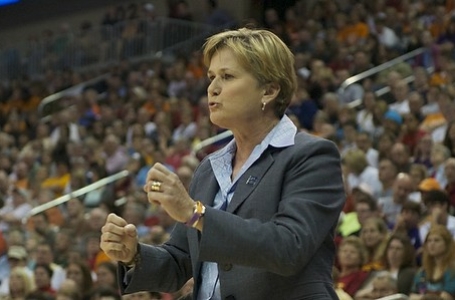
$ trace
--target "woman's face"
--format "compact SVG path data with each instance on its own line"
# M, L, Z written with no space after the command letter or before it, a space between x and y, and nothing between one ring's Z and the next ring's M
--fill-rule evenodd
M47 287L50 285L51 280L49 275L45 269L41 267L39 267L34 270L34 275L35 283L38 288Z
M261 106L261 102L266 91L265 89L260 87L258 82L255 77L238 62L231 50L225 48L217 51L211 59L208 74L210 80L210 84L208 88L208 97L210 114L210 118L213 123L223 128L235 129L250 126L252 120L257 120L262 115Z
M70 264L67 268L66 273L66 278L69 279L73 280L78 286L82 286L83 282L83 274L79 266L74 264Z
M426 249L429 255L435 257L441 256L441 255L445 254L446 248L446 244L442 237L436 234L430 234L427 239L426 244Z
M349 244L345 244L340 247L338 252L338 256L339 262L342 267L347 267L360 266L360 255L359 250L356 249L354 245Z
M114 286L116 282L116 275L111 272L104 266L100 266L96 271L97 284L105 286Z
M24 290L25 288L25 284L23 279L20 275L16 274L12 274L10 277L9 287L10 291L11 292L16 293Z
M362 228L361 233L361 237L368 248L372 248L380 244L384 236L379 230L376 225L371 222L367 222Z
M388 248L387 249L387 259L390 265L399 267L401 264L403 260L404 250L404 246L401 241L397 239L393 239L389 244Z

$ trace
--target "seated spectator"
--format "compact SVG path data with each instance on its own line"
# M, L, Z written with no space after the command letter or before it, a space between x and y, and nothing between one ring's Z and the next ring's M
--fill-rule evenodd
M28 192L23 189L14 187L11 193L11 197L7 199L7 201L4 206L0 210L0 231L6 231L12 227L19 226L24 218L27 217L32 208L29 197Z
M393 232L398 234L405 235L409 238L413 246L416 251L420 251L423 241L420 236L419 229L419 224L422 218L422 209L421 204L412 201L408 201L403 204L401 212L397 219L394 227Z
M373 148L373 142L370 136L367 132L359 132L356 134L355 143L356 147L364 152L369 165L375 168L378 168L378 160L379 154L377 150Z
M9 278L9 292L5 299L24 299L27 295L35 290L35 284L33 278L29 276L29 274L22 268L16 268L11 271Z
M415 163L413 163L410 168L410 170L409 174L412 180L413 184L413 191L409 196L410 199L418 203L421 203L421 192L419 189L419 185L426 179L428 179L427 169L424 165Z
M396 294L398 290L397 287L397 282L395 278L391 274L387 273L382 273L372 278L372 289L360 295L356 295L355 300L368 300L379 299L383 297L390 296Z
M431 158L430 160L431 154L431 149L433 145L433 142L431 138L431 135L427 134L426 133L419 141L415 149L415 151L413 155L413 163L416 163L424 165L427 169L428 170L432 167Z
M378 205L388 224L392 228L396 221L398 216L401 212L402 206L405 202L409 200L409 194L413 191L413 186L412 181L409 175L405 173L401 173L397 175L397 176L393 185L393 191L392 196L379 198L378 201Z
M70 262L66 268L66 278L72 280L76 283L78 290L82 292L84 298L87 296L92 288L93 284L93 280L91 271L89 267L85 262L81 261L73 261L75 262Z
M375 198L378 199L382 197L388 197L392 196L393 190L393 185L398 174L398 170L394 163L390 159L386 158L382 158L379 162L378 172L378 176L379 180L382 185L382 188L380 192L374 195Z
M397 167L399 172L401 172L408 173L409 172L412 161L411 160L411 154L407 146L400 142L396 142L392 147L390 150L390 158L392 161Z
M376 271L384 269L383 261L382 259L384 255L386 245L388 240L389 234L389 230L386 223L383 219L378 217L374 217L366 220L362 226L360 233L360 237L362 240L368 252L368 256L367 260L362 267L363 270L368 271Z
M360 237L350 236L345 238L344 238L338 248L337 255L340 272L341 273L335 286L342 289L352 297L360 290L370 275L370 272L365 271L361 268L367 260L367 251Z
M449 204L450 199L448 195L445 191L441 190L431 190L425 194L425 195L422 199L427 209L428 215L424 221L419 228L420 236L421 240L425 240L426 237L431 228L436 225L441 225L445 226L452 236L455 238L455 217L448 214Z
M398 140L408 147L410 153L414 153L420 139L425 136L426 132L419 128L419 121L417 115L410 113L408 113L403 115L404 122L399 135Z
M373 121L373 112L376 99L374 92L366 91L362 98L363 109L360 110L357 114L356 120L359 128L359 130L366 132L371 136L372 136L375 130L375 125Z
M34 267L34 278L36 287L36 291L37 291L49 297L51 297L55 296L56 292L56 290L52 288L51 283L51 279L53 275L53 271L49 265L47 264L37 263Z
M430 295L437 296L437 299L452 299L455 292L455 244L453 236L449 230L443 225L434 225L428 232L424 242L423 251L423 260L422 267L415 275L410 295L411 299L424 299Z
M429 175L437 180L441 187L445 187L447 184L447 180L444 173L445 162L450 156L450 152L448 148L438 143L433 145L431 152L430 159L433 167L429 171Z
M354 235L358 236L362 227L369 218L374 217L379 217L380 213L375 199L372 197L371 192L367 191L362 185L360 185L353 189L352 193L354 210L343 215L341 222L338 228L338 231L341 235L343 237Z
M373 194L378 192L381 188L378 178L378 170L375 168L368 165L365 154L362 150L358 149L351 149L344 155L343 159L343 163L346 167L348 174L347 180L348 184L348 188L351 189L363 183L364 183L372 189Z
M396 281L397 287L397 292L408 295L411 289L414 276L416 272L415 263L416 265L415 253L414 249L409 238L405 235L394 233L390 237L386 246L383 259L385 267L385 271L389 273Z

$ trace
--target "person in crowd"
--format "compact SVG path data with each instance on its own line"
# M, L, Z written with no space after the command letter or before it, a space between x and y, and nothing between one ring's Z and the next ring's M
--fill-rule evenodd
M30 278L33 278L33 272L27 267L28 259L28 254L25 247L17 245L10 245L7 252L7 256L9 271L9 276L1 280L0 287L0 296L10 294L9 287L12 271L17 268L20 268L28 274Z
M422 199L427 210L427 217L420 225L419 230L421 241L425 240L426 237L432 226L439 224L445 226L449 231L455 239L455 216L453 216L448 213L450 200L448 195L445 191L438 189L440 190L432 190L428 191Z
M45 295L49 297L51 297L55 296L56 292L56 290L52 288L51 283L51 279L53 275L53 271L49 265L47 264L37 263L34 267L34 278L36 287L36 291Z
M362 270L362 267L368 258L367 250L363 242L359 237L353 236L344 238L338 248L337 256L338 260L340 274L336 283L337 288L341 288L353 298L359 290L361 290L366 283L370 275L369 271Z
M378 200L378 204L389 226L393 227L397 219L397 217L401 212L402 206L405 202L409 200L409 195L413 190L413 184L409 174L403 173L399 173L397 176L393 185L393 191L392 196L379 198Z
M94 283L95 286L108 286L117 289L119 288L117 277L117 266L115 263L108 261L104 262L103 262L98 265L95 271L96 277L96 279Z
M338 231L342 237L353 235L359 236L362 227L366 220L372 217L379 217L381 213L379 209L377 204L377 200L372 196L371 191L366 190L368 188L361 185L355 188L354 188L351 194L354 208L353 211L345 213L340 217L340 222L338 227Z
M378 162L379 152L375 149L373 147L373 142L370 136L367 132L357 132L355 142L357 148L363 150L366 156L367 162L368 160L369 165L375 168L378 168Z
M296 87L293 55L282 41L270 31L241 28L216 34L207 40L204 49L204 59L208 68L209 87L208 94L211 121L218 126L232 130L234 138L226 147L204 160L196 171L188 194L175 173L157 162L149 171L145 188L149 201L159 203L177 223L169 241L162 246L151 246L138 243L136 228L116 215L110 214L102 230L101 247L110 258L120 263L120 277L128 275L129 280L121 285L122 294L143 290L156 291L177 291L193 276L194 280L193 298L221 298L232 297L249 299L280 298L336 297L331 278L334 251L333 240L335 228L344 203L344 192L339 152L332 142L303 133L298 133L294 124L284 114ZM283 179L278 187L275 181L278 177ZM308 277L312 279L302 286ZM257 255L260 248L263 255Z
M401 142L397 142L395 143L394 143L390 150L390 158L397 167L399 172L401 172L408 173L411 165L412 163L411 158L411 154L408 147L402 143Z
M441 187L445 187L447 183L447 180L444 173L445 162L450 156L450 152L448 148L441 144L437 143L433 145L431 150L430 159L433 167L429 171L429 175L437 180Z
M370 271L376 271L384 269L382 258L385 252L385 249L390 233L386 223L381 217L376 217L367 219L362 226L360 233L360 237L362 240L368 252L368 256L367 260L362 267L363 270Z
M384 272L378 275L373 278L371 283L372 287L371 291L368 292L362 295L358 295L354 298L357 300L366 300L381 299L382 297L391 296L397 293L397 284L396 279L392 277L392 275Z
M5 300L25 299L25 297L35 290L35 284L33 278L29 276L29 275L24 269L20 268L16 268L11 271L9 278L9 293L6 295L0 297L0 299Z
M416 258L414 249L410 239L405 235L394 233L390 237L386 246L383 259L386 271L396 280L397 292L407 295L409 294L416 271Z
M87 296L87 295L93 286L93 280L90 268L85 262L81 261L74 261L70 262L66 268L66 278L72 280L76 283L78 290L82 292L83 296Z
M419 225L422 220L423 215L422 210L422 205L413 201L409 200L403 204L402 209L400 214L397 218L393 231L394 233L398 233L403 235L407 235L413 245L415 250L420 252L423 241L420 236ZM420 261L417 262L420 263Z
M357 186L363 183L369 186L372 190L373 194L378 194L381 188L380 183L378 179L378 169L369 165L365 154L362 150L358 149L352 149L347 151L343 157L343 163L346 167L348 175L346 179L348 184L348 191Z
M425 240L423 248L423 260L421 269L415 274L410 295L410 299L427 299L432 295L438 299L454 299L455 291L455 242L453 236L449 230L443 225L438 224L431 227Z
M376 199L383 197L387 197L392 196L393 192L393 185L398 174L398 170L395 164L388 158L384 158L379 161L378 170L378 178L381 184L382 184L382 188L380 192L374 195Z

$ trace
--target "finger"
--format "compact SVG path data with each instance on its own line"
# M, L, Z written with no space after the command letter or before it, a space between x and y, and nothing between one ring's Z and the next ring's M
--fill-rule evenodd
M106 223L107 224L111 223L117 226L124 227L128 224L124 219L113 213L110 213L107 218Z
M102 234L101 239L104 242L109 242L118 243L122 241L123 234L118 234L110 232L107 232Z
M132 224L127 224L129 225L126 225L124 229L126 234L132 237L137 237L137 231L136 227Z

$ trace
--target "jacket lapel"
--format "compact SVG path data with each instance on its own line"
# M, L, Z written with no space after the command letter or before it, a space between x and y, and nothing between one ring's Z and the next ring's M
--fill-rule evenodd
M245 201L252 192L259 184L262 178L266 173L271 166L273 164L274 160L270 152L266 151L263 156L251 166L239 179L233 197L226 210L231 213L234 213L237 208Z

